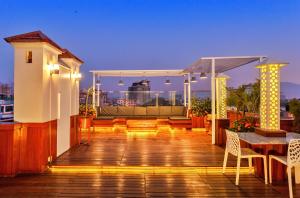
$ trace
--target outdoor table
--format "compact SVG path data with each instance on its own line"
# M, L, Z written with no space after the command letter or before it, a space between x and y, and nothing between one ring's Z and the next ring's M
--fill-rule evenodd
M259 135L253 132L242 132L238 133L242 147L250 148L258 153L262 154L267 155L267 161L269 155L276 155L287 156L288 144L291 139L300 139L300 134L289 132L291 133L287 133L286 137L267 137ZM286 179L286 166L281 163L277 161L273 160L272 163L272 177L273 181L282 181ZM264 177L263 160L258 158L253 159L253 164L255 171L255 175L260 177ZM300 167L295 167L295 180L298 185L300 182Z

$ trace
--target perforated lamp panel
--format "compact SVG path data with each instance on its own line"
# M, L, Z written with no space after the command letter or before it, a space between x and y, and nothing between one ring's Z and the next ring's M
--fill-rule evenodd
M260 78L261 82L260 87L260 127L266 129L279 130L280 128L280 68L283 66L279 64L264 64L266 65L261 65L257 67L260 69Z
M221 119L226 119L227 117L227 106L226 102L227 98L227 88L226 90L227 84L227 78L221 77L217 77L216 80L216 96L217 102L216 100L217 109L216 107L217 112L216 114L216 118Z

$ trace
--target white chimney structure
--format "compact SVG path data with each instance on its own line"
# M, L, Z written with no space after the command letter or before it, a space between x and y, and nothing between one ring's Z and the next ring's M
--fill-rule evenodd
M71 124L73 118L79 114L79 80L81 76L80 71L80 67L83 62L69 51L62 48L52 40L40 31L36 31L5 38L5 40L13 46L14 50L14 120L35 127L42 138L36 141L44 141L42 146L49 144L50 153L47 160L49 161L66 151L72 146L71 141L72 137ZM28 127L27 133L31 133ZM28 139L28 143L34 140ZM31 142L34 144L39 144L36 142ZM41 129L37 129L39 125ZM48 128L47 123L50 123Z

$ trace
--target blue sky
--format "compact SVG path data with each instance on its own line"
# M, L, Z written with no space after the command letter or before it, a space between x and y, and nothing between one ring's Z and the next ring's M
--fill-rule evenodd
M300 0L169 0L91 0L87 1L81 0L52 0L34 1L0 0L0 38L36 30L41 30L64 48L67 48L86 62L81 68L85 77L81 83L87 87L91 81L89 70L94 69L175 69L184 68L199 58L205 56L259 55L265 55L290 62L290 65L282 69L282 81L300 83L300 62L299 58L300 50ZM1 39L0 44L0 82L13 82L13 51L11 46ZM234 86L243 83L254 81L258 76L258 71L252 64L242 68L228 73L232 77L229 83ZM197 87L205 89L207 82L201 82ZM159 88L161 81L153 82L153 86ZM115 85L112 80L107 82L113 89ZM175 84L169 89L174 89L179 84Z

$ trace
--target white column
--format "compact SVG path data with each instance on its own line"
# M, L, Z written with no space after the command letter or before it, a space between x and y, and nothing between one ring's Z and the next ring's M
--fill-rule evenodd
M211 68L211 101L212 115L211 120L212 118L212 144L215 144L215 130L216 126L215 119L215 96L216 92L215 81L215 59L211 59L212 63Z
M191 76L189 72L188 77L188 108L190 111L191 107L191 81L190 83L191 79Z
M186 84L184 84L184 106L186 107L187 106L187 102L186 97L187 93L185 92L187 92L186 88Z
M92 101L93 108L95 108L95 103L96 99L95 96L96 98L95 91L95 81L96 81L95 77L95 73L93 73L93 88Z
M176 91L172 91L172 106L175 106L176 102Z
M100 84L97 84L97 105L99 108L100 104Z

